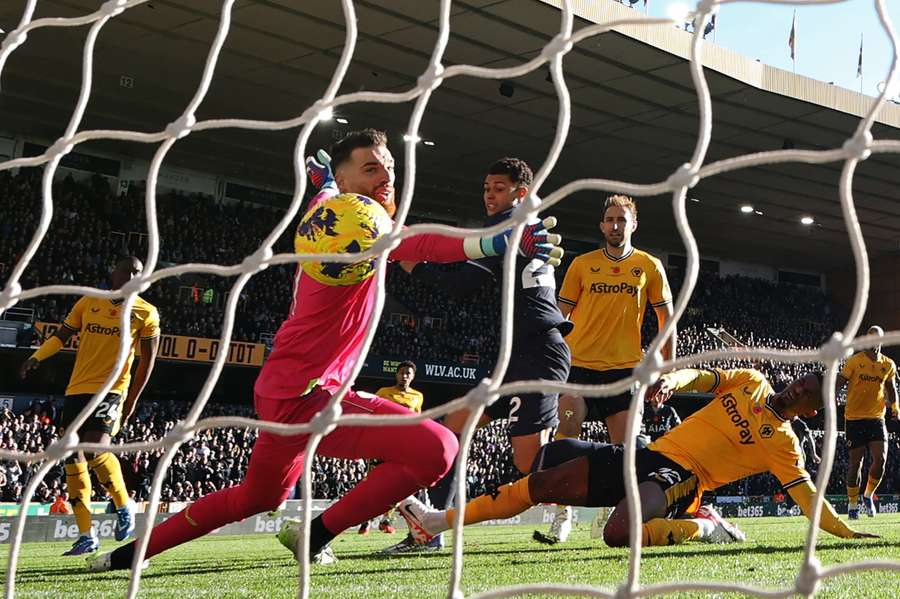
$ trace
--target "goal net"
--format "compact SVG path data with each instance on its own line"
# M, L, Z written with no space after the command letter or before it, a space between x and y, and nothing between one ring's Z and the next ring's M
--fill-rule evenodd
M507 222L478 233L495 233L513 225L513 240L519 240L526 220L539 213L552 214L553 207L575 193L587 190L621 193L641 197L670 194L676 225L687 252L685 279L674 306L675 315L660 332L629 380L614 384L588 387L530 381L501 384L510 361L514 260L505 260L502 288L502 329L499 353L492 377L481 381L469 394L414 418L435 418L465 406L472 411L462 437L457 469L457 496L464 497L464 472L474 428L485 407L500 396L549 389L601 396L619 393L636 383L626 439L638 432L639 409L648 386L661 371L727 358L770 359L785 362L823 362L827 367L824 448L816 482L818 488L802 561L793 586L770 591L735 582L688 580L644 586L640 584L641 546L632 543L626 579L614 591L553 583L500 588L476 595L482 598L544 593L629 597L684 591L737 592L761 596L814 595L822 580L865 569L900 569L900 563L874 560L823 567L815 555L824 491L832 469L837 433L833 391L839 362L853 350L900 342L900 332L889 333L877 341L856 338L867 303L870 274L864 240L854 207L853 180L857 165L874 153L900 152L900 142L875 140L870 131L887 94L874 99L852 135L842 146L823 150L782 150L757 153L706 163L712 130L712 103L702 64L704 45L701 34L719 6L737 0L703 0L696 5L689 68L699 107L699 124L693 154L665 180L650 185L603 179L580 179L542 196L545 181L554 168L569 135L571 104L562 61L575 44L621 26L672 27L673 20L636 17L585 26L575 32L572 1L562 1L558 33L536 57L515 67L493 68L462 64L444 67L443 61L450 34L451 0L440 1L437 39L429 63L414 87L398 92L361 92L338 95L359 39L353 1L341 0L347 30L340 60L322 97L294 118L281 121L230 119L197 120L196 113L206 97L230 29L234 0L223 0L217 30L195 93L179 117L161 131L85 130L81 127L91 93L95 44L105 25L148 0L109 0L93 13L71 18L33 18L37 0L27 0L18 26L6 34L0 53L0 72L33 31L44 28L85 27L88 31L83 48L81 89L66 128L58 140L39 156L11 159L0 163L0 170L43 167L41 215L38 227L0 294L0 313L23 300L49 294L74 294L113 299L124 297L123 326L127 325L136 295L160 280L191 272L236 277L228 296L220 341L223 348L231 341L238 299L248 280L268 266L312 259L310 255L274 254L273 243L295 222L308 186L303 161L312 131L330 110L358 102L412 103L407 132L410 140L418 139L419 127L433 93L449 78L465 76L507 81L548 65L559 104L555 137L535 178L528 197ZM687 191L703 178L769 163L841 164L840 200L855 262L857 286L852 311L844 328L816 350L796 351L727 347L663 362L657 352L684 312L698 279L699 252L686 211ZM203 131L229 128L260 131L297 130L293 159L295 186L290 206L257 250L237 265L192 263L159 269L160 238L156 212L159 171L172 147L185 137ZM52 182L63 157L80 144L98 140L116 140L149 144L156 147L147 178L145 206L148 231L147 256L143 273L116 292L73 285L48 285L24 290L19 282L47 234L54 208ZM63 436L41 453L0 451L0 459L40 464L24 491L21 508L12 531L4 595L14 597L17 566L29 500L50 469L75 450L129 452L163 448L154 479L146 517L136 534L139 541L134 563L141 563L158 506L162 481L176 450L200 430L226 426L249 427L280 433L309 433L310 455L327 432L349 421L341 415L340 400L362 368L362 359L356 364L352 375L315 420L303 425L285 425L235 417L199 418L226 361L226 352L219 352L203 387L187 416L163 440L102 447L79 442L77 431L114 383L112 375ZM388 251L402 238L427 232L461 237L475 230L424 223L402 229L414 199L417 157L415 141L407 141L403 157L406 173L394 230L366 254L378 257L378 303L367 333L364 351L370 346L384 301L384 283ZM634 471L635 447L629 443L626 455L626 483L631 519L631 538L640 538L641 514ZM463 536L461 508L454 531L453 566L449 573L448 596L462 597ZM889 90L897 76L897 39L886 11L886 0L871 2L893 47L891 70L884 89ZM310 596L307 518L299 569L299 596ZM311 513L311 459L306 459L303 476L303 514ZM353 416L354 426L397 425L397 418ZM759 0L771 3L805 5L834 3L840 0ZM141 572L132 568L128 597L138 594ZM324 257L335 262L358 262L360 255L337 255ZM115 374L125 362L128 339L123 336Z

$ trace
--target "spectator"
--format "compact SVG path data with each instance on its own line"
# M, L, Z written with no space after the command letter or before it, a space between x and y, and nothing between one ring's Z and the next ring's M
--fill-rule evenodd
M65 494L58 494L50 508L50 514L67 515L73 513L69 505Z

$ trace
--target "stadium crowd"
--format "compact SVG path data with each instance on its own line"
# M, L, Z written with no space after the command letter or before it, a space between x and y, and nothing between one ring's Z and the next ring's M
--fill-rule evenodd
M143 193L136 186L117 196L103 177L96 175L89 181L77 181L69 175L53 184L54 213L49 232L20 281L25 288L57 283L82 284L108 289L111 264L123 253L145 256L148 242ZM160 267L191 262L237 264L254 251L278 221L278 211L243 203L221 204L199 195L165 193L157 197L157 215L160 234ZM224 304L233 279L193 274L163 279L141 295L160 309L166 333L218 338L224 314ZM0 172L0 196L8 216L0 226L0 285L4 284L31 239L40 217L40 169L20 169L19 173ZM273 266L253 277L239 297L234 339L259 342L260 333L275 331L290 306L292 269L288 266ZM22 302L19 306L35 308L38 321L62 322L77 297L69 296L47 296ZM290 241L287 236L276 245L276 251L290 251Z
M98 175L87 181L77 181L69 175L54 183L54 214L50 231L21 280L25 288L61 282L107 287L110 264L121 252L146 253L146 218L142 191L136 186L117 196L105 179ZM834 321L825 294L817 289L703 272L680 325L679 355L717 347L707 328L727 331L747 345L797 349L818 346L834 329ZM389 271L387 292L408 313L404 319L384 317L371 353L378 355L401 355L416 360L473 361L487 365L494 362L498 346L499 291L496 286L487 286L469 298L452 298L406 275L398 266ZM164 193L157 198L161 266L193 262L237 264L255 250L281 216L276 210L243 203L218 203L199 195ZM218 338L232 279L189 274L160 281L142 295L160 309L165 333ZM0 226L0 284L4 284L33 234L40 215L40 169L22 169L16 174L0 171L0 195L10 215ZM234 339L259 342L267 333L274 333L289 309L293 268L289 266L273 266L253 277L238 299ZM22 307L34 306L38 320L61 323L76 298L72 296L47 296L22 302ZM789 364L772 383L783 384L803 367ZM645 318L644 342L648 344L655 332L655 318ZM276 251L291 251L290 231L276 245ZM680 287L679 272L669 272L674 292ZM763 362L757 366L773 376L773 363ZM766 298L765 315L758 309L761 296Z
M181 446L175 454L161 490L161 501L189 501L211 492L237 484L243 478L257 434L255 429L226 427L201 432ZM58 406L41 401L18 416L7 409L0 412L0 423L3 431L0 435L0 449L36 452L41 451L60 434L52 421ZM116 444L131 441L155 442L166 435L188 412L191 404L177 401L157 402L140 402L135 414L116 439ZM346 492L366 474L366 464L359 460L340 460L317 457L314 466L313 496L319 498L333 498ZM143 501L149 497L153 477L163 449L130 453L121 460L126 482L135 501ZM19 501L25 486L37 467L37 463L0 462L0 501ZM37 488L33 500L48 504L64 491L65 474L61 465L56 465ZM216 403L208 403L202 417L227 416L253 417L253 411L250 407ZM98 485L93 488L95 501L104 500L102 487Z

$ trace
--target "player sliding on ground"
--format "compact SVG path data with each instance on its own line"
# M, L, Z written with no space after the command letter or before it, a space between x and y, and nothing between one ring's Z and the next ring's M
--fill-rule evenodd
M294 301L288 316L277 332L273 348L254 386L254 405L261 420L292 424L309 422L325 405L349 375L360 354L376 302L377 284L369 260L353 264L305 262L297 269ZM381 464L349 492L311 521L310 554L319 564L335 561L328 543L346 529L381 514L420 488L430 486L450 469L459 446L452 432L432 420L401 426L339 426L323 438L317 452L328 457L381 460ZM331 168L308 159L311 177L321 190L314 198L298 228L295 246L302 248L309 237L326 242L346 233L346 247L365 248L389 231L394 211L394 164L385 133L369 129L350 133L332 147ZM228 524L276 508L289 496L302 472L308 435L281 436L262 430L254 446L243 483L203 497L152 529L146 554L148 558ZM428 260L438 262L459 262L504 252L511 231L485 237L452 238L423 234L404 239L390 254L393 260ZM350 390L342 399L343 414L413 415L409 409L391 401ZM547 233L546 222L527 226L518 251L545 260L559 253L558 236ZM134 542L88 561L90 570L130 569L135 547ZM284 528L279 539L296 555L300 527ZM352 221L357 213L358 226L342 226L340 214ZM340 280L346 273L355 273L356 278Z
M686 369L667 374L647 390L650 401L665 401L675 391L714 392L714 399L676 428L636 453L636 470L643 521L641 541L644 546L677 544L690 540L729 542L744 540L744 534L708 507L699 507L702 493L754 474L768 471L774 474L807 516L811 513L815 489L805 468L797 439L789 423L797 415L811 416L823 406L821 373L807 373L778 394L756 369L704 370ZM629 516L624 484L624 446L565 439L551 443L544 448L532 474L500 489L495 495L482 495L466 505L464 524L511 517L538 503L562 503L581 506L616 506L603 531L604 542L613 547L629 546ZM420 543L452 526L456 510L438 511L430 509L409 498L399 508ZM826 500L820 522L821 529L843 538L877 537L853 530L841 521Z

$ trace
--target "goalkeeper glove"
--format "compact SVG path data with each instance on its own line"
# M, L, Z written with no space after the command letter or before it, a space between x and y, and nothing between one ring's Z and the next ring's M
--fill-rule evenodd
M317 190L321 191L328 189L333 190L336 194L339 191L331 169L331 159L328 153L321 149L317 151L316 155L307 157L305 162L307 174L310 180Z
M561 242L561 236L557 234L552 234L548 231L557 225L556 218L551 216L537 222L526 225L521 238L517 255L528 258L535 258L552 266L558 266L564 250L559 246ZM506 250L512 230L508 229L496 235L481 237L472 237L464 239L464 249L466 256L470 259L476 259L503 254Z

